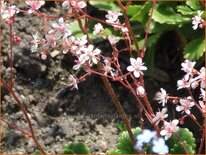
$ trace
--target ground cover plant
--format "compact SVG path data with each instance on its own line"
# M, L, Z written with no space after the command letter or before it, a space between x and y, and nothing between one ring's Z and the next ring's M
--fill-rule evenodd
M45 154L49 153L78 154L104 153L109 154L168 154L186 154L205 153L205 62L204 58L205 46L205 2L196 0L167 2L153 0L149 1L124 1L118 0L105 2L101 1L83 1L79 0L53 1L47 2L46 0L17 2L13 1L1 1L1 46L2 56L1 96L2 100L0 117L2 137L2 153L26 153Z

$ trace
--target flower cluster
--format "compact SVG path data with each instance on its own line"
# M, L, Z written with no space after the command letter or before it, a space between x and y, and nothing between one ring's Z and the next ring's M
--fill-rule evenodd
M121 24L118 18L123 14L118 11L116 11L112 10L114 11L109 10L107 15L104 17L106 17L106 21L107 23L112 25L114 28L119 29L120 29L122 33L128 33L128 30L126 26L125 28L125 24Z
M1 11L1 15L3 20L5 20L6 23L9 24L13 22L13 18L18 12L19 14L19 9L14 5L8 5L7 2L1 1L1 9L0 7Z
M165 143L164 139L159 137L157 137L157 135L156 131L151 131L147 129L144 129L142 133L143 134L139 134L136 139L137 141L135 145L135 149L136 148L138 152L143 152L143 148L144 144L146 144L151 143L152 147L152 152L155 153L161 154L165 154L169 152L169 148L168 147Z
M82 9L86 7L87 6L85 2L83 1L73 0L69 1L67 0L63 2L62 5L64 7L69 7L69 6L74 8L77 9Z

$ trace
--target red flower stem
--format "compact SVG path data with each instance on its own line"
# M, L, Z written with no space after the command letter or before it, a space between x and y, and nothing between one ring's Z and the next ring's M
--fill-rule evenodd
M201 112L203 117L205 118L205 114L201 108L195 100L193 95L190 89L188 88L187 90L192 98L192 99L195 104L195 105L200 112Z
M120 0L116 0L116 1L121 9L122 9L123 15L125 22L125 26L128 28L129 32L130 35L136 48L138 56L140 57L140 50L135 36L132 30L128 17L126 11L127 8L123 6Z
M34 141L34 142L39 150L44 154L46 154L46 153L39 142L38 141L37 137L36 136L33 128L32 125L31 121L24 106L18 98L11 87L10 88L8 84L7 86L7 82L6 84L1 78L0 81L1 79L1 84L7 89L14 98L20 108L20 109L23 113L29 126L29 127L31 134L32 138Z
M124 111L123 107L122 107L118 98L109 81L106 77L102 76L101 77L102 79L106 88L112 99L112 100L114 103L116 107L118 112L123 120L124 123L126 127L130 138L132 143L134 144L136 143L133 133L132 133L129 120L125 112ZM80 19L78 19L77 18L80 28L84 34L86 34L88 38L88 41L91 45L92 43L92 42L87 32L84 28ZM101 64L99 62L97 65L99 71L102 72L101 68L102 68ZM79 15L76 11L76 17L78 18L79 16Z
M148 24L146 30L145 39L144 37L144 42L141 52L141 58L143 58L145 54L146 43L148 38L149 31L150 25L152 18L153 12L156 4L156 0L151 1L153 2L153 3L149 17Z
M5 123L12 128L15 129L19 131L24 135L30 138L32 138L32 135L29 133L19 128L11 123L7 121L1 117L0 116L0 120Z
M12 59L13 55L13 49L12 51L13 45L13 31L12 24L10 24L10 54L9 58L10 70L10 88L14 87L13 86L13 57Z
M201 152L204 146L205 140L205 130L204 128L202 135L201 142L198 150L198 154L201 154ZM205 124L205 123L204 122L204 124Z

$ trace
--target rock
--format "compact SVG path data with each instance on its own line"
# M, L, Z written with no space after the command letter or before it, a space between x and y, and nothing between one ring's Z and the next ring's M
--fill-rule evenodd
M6 143L9 145L16 146L17 145L19 140L20 140L21 137L20 134L19 134L15 132L12 131L8 133L6 137Z

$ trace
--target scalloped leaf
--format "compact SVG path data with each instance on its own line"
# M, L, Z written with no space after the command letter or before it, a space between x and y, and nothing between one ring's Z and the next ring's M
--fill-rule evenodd
M130 5L126 11L126 12L128 16L132 16L139 13L140 11L141 9L142 11L143 5Z
M136 14L133 16L132 16L130 20L133 21L138 21L143 23L147 23L145 22L147 21L149 17L148 13L150 9L152 6L152 2L147 2L140 8L142 9L137 10Z
M176 133L177 136L180 137L181 141L185 143L185 147L186 147L188 152L193 154L195 151L196 144L195 143L195 139L192 132L191 132L186 128L179 128L179 129ZM179 153L177 154L185 153L180 141L179 141L175 135L172 135L168 140L167 142L170 149L171 153ZM180 151L181 150L183 151ZM179 151L181 152L178 152Z
M90 151L88 147L83 143L78 142L75 142L71 143L69 145L65 145L63 151L62 155L63 154L90 154Z
M125 152L129 154L131 153L135 153L134 147L130 139L129 135L127 131L126 131L122 132L122 133L118 140L117 147L119 150L123 150L123 152ZM136 129L132 129L132 132L135 138L138 134L140 134L142 130L141 128L134 128Z
M175 12L174 8L173 8L168 5L158 5L156 9L154 10L153 14L152 19L157 22L163 24L163 23L168 24L173 24L173 25L177 24L181 24L191 21L191 18L187 17L188 16L183 16L180 14Z
M177 11L181 13L183 15L189 15L193 16L197 14L197 11L194 11L189 7L185 5L179 5L181 6L177 6Z
M123 131L120 136L118 140L116 149L111 150L107 151L107 154L134 154L137 152L134 149L134 147L129 137L129 135L127 131ZM135 137L142 132L142 129L138 127L134 129L132 129L132 132L134 136Z
M185 60L186 59L193 60L198 60L202 55L203 57L203 55L205 51L205 41L204 36L202 36L200 37L195 39L188 43L185 47L183 52Z
M190 1L186 1L186 5L188 5L191 9L196 10L202 9L201 8L200 3L196 0L188 0Z
M173 146L170 150L170 153L175 154L186 154L185 149L184 151L182 144L181 146L181 142L179 142ZM192 148L190 144L189 146L188 142L187 144L186 141L183 141L182 143L185 147L186 148L188 153L191 154L195 154L195 152Z

